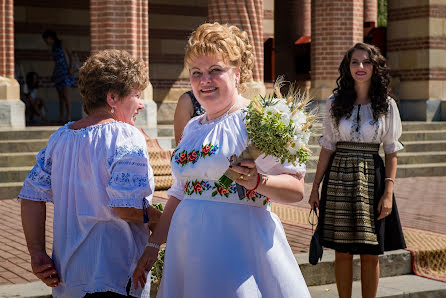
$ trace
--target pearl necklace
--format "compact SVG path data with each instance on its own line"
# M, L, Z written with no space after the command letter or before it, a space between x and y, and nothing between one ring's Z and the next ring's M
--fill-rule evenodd
M218 117L211 120L207 120L207 113L204 113L200 121L201 124L207 124L216 122L227 116L231 110L239 104L240 100L240 99L238 96L237 99L235 103L228 109L225 112L225 113Z

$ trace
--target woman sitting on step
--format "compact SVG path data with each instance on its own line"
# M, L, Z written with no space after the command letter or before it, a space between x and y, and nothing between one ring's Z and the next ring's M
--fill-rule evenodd
M354 254L360 254L361 266L362 297L376 297L379 275L378 255L388 251L406 248L393 192L397 166L397 151L404 148L398 140L402 132L400 116L394 99L390 97L389 80L389 71L385 59L376 47L359 42L346 53L339 67L340 75L333 95L327 100L325 112L323 136L320 140L321 150L309 202L312 208L315 204L320 210L318 229L322 245L335 250L335 272L338 291L341 298L352 296L352 259ZM385 166L377 151L382 143L385 154ZM322 181L321 199L319 199L319 186Z

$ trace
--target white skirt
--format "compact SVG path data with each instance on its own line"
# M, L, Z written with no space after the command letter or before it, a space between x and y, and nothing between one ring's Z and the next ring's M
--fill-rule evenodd
M178 206L173 216L168 236L165 258L163 277L157 297L179 298L222 297L244 297L248 298L259 297L269 297L273 298L288 297L311 297L303 277L286 238L284 230L278 217L269 211L262 208L238 204L200 200L185 199Z

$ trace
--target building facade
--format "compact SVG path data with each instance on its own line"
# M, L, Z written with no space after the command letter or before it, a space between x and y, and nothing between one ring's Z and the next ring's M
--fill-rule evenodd
M124 49L146 61L150 77L150 84L143 94L147 109L144 117L140 117L140 125L154 129L157 124L172 123L174 111L178 97L190 88L187 69L183 66L184 48L188 37L194 28L208 20L234 24L247 31L253 44L257 60L254 72L254 80L250 87L248 96L266 91L279 74L284 74L288 80L295 81L304 88L308 88L315 99L324 100L332 93L338 73L337 69L345 51L355 43L363 41L377 24L377 0L200 0L69 0L65 1L47 0L0 0L0 127L24 127L24 106L20 100L21 89L27 72L36 71L40 78L40 96L46 99L50 118L56 118L58 107L57 94L51 79L53 67L51 52L41 38L42 31L53 29L74 54L75 71L91 53L101 49L112 48ZM392 73L392 87L398 99L403 120L446 120L446 2L442 0L422 0L416 1L388 0L388 26L386 31L387 39L381 37ZM73 110L73 120L82 117L80 97L77 88L71 88L70 94Z

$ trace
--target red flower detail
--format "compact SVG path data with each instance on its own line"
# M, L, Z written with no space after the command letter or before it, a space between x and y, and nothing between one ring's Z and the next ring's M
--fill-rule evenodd
M267 197L266 200L269 205L271 203L271 199Z
M248 190L246 194L246 196L250 199L254 198L255 196L256 198L256 192L253 190Z
M183 164L187 162L187 153L182 153L179 158L180 163Z
M202 151L204 155L208 155L210 150L211 150L211 147L208 145L202 147Z
M187 182L184 187L184 192L187 193L188 191L188 186L189 186Z
M194 191L196 192L200 192L202 190L202 186L200 182L197 181L194 186Z
M188 157L188 161L191 162L197 159L197 155L195 151L194 151L190 153Z
M228 189L224 188L220 186L217 187L217 192L224 195L225 194L228 192Z

